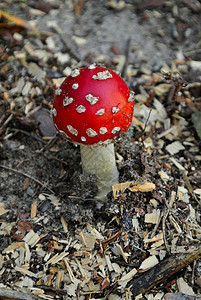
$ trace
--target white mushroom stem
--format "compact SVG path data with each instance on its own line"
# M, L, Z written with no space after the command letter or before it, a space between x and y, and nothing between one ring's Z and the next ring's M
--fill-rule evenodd
M81 154L81 158L83 173L90 174L95 174L97 178L98 193L95 198L101 201L105 200L107 195L111 190L114 184L118 183L119 174L117 168L116 164L114 148L114 144L112 143L106 145L91 145L93 146L80 145Z

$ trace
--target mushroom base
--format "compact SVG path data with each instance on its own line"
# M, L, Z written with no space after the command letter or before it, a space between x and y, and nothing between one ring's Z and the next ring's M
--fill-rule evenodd
M81 157L82 167L83 173L90 174L95 174L97 178L97 182L98 192L96 196L96 200L102 201L106 200L107 193L111 191L113 185L118 183L119 174L117 168L116 164L114 148L114 144L112 143L106 145L96 146L98 145L92 146L80 145Z

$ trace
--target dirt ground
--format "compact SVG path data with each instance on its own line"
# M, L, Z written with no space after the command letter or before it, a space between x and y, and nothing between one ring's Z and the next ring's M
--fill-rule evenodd
M52 0L47 3L39 1L19 1L5 0L0 5L0 68L0 232L1 238L0 253L0 289L5 288L9 295L10 289L26 294L26 298L7 298L12 299L33 299L29 297L40 299L135 299L139 293L139 299L188 299L200 299L201 291L200 251L201 225L200 213L201 203L201 131L200 127L201 81L201 1L160 1L88 1ZM79 146L67 142L58 135L49 114L53 102L55 89L73 69L92 64L99 63L118 71L136 96L133 122L127 134L120 136L115 142L117 164L120 175L120 183L133 182L129 185L118 187L117 195L111 192L101 209L97 209L94 198L96 193L96 177L82 174ZM165 274L161 282L154 282L153 287L147 270L158 267L173 255L189 255L188 262L176 271L170 270L170 278ZM136 280L147 272L150 286L136 292ZM156 189L149 191L132 190L133 186L147 182L153 183ZM62 261L46 264L49 258L63 253L64 257ZM33 244L25 238L30 231L38 236L38 242ZM83 260L89 257L91 261L85 269ZM29 246L30 258L25 257L27 252L25 244ZM105 257L109 257L111 264L105 262ZM130 278L122 279L128 273ZM192 252L198 255L192 258ZM120 284L121 279L127 284Z

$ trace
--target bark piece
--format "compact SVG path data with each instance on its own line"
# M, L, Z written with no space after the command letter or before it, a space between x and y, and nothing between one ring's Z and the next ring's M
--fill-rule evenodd
M183 268L190 264L195 260L200 258L201 256L201 245L197 250L192 253L190 253L186 255L176 256L172 256L164 260L159 264L154 267L150 270L138 278L134 279L132 282L131 291L134 297L140 294L144 294L145 293L154 287L158 285L163 282Z

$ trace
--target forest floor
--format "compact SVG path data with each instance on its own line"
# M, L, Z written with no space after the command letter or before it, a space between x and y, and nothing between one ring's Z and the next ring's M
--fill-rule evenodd
M27 0L21 1L5 0L0 5L0 222L0 299L170 299L201 299L201 124L201 2L197 0L111 1L102 0L94 1L51 0L47 2ZM117 164L121 181L108 195L108 200L99 210L94 199L96 191L96 178L82 174L79 146L69 143L57 134L49 113L53 103L55 89L72 70L92 63L103 64L110 69L119 71L131 90L135 91L135 105L133 121L128 133L119 137L115 142Z

